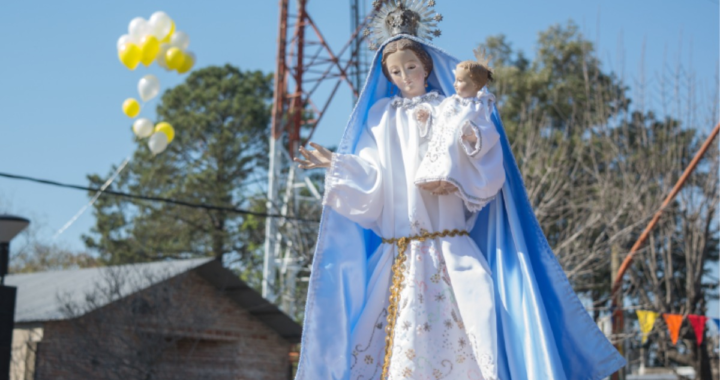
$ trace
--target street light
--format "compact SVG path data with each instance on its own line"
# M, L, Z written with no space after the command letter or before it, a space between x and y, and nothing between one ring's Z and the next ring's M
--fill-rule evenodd
M20 217L8 215L0 215L0 380L9 380L13 331L14 325L14 315L16 300L17 288L4 285L4 279L8 272L9 260L9 242L30 224L29 220Z
M8 274L9 258L9 244L12 239L29 225L30 221L24 218L10 215L0 215L0 285L4 285L4 277Z

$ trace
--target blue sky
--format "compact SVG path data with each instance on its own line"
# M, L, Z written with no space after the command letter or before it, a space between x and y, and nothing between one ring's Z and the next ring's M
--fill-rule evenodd
M270 72L274 69L278 12L277 1L75 1L0 1L0 112L0 171L84 185L88 173L107 174L112 164L118 164L133 151L131 123L120 111L121 102L128 97L137 97L136 83L146 73L157 74L163 90L184 81L185 75L165 73L155 65L129 72L117 60L116 42L132 18L139 16L147 18L157 10L165 10L190 37L190 50L197 54L196 67L229 63L248 69ZM663 65L674 68L678 62L691 69L708 90L717 86L719 32L717 0L660 1L656 0L514 1L438 0L437 10L446 17L440 26L444 34L434 42L459 58L469 58L473 47L488 35L505 34L512 45L532 57L538 33L553 24L574 20L586 36L593 41L606 68L624 76L631 87L644 71L651 89ZM83 192L0 178L0 212L10 212L31 218L40 228L39 235L48 241L89 199ZM349 38L349 0L311 0L308 10L332 46L339 47ZM340 92L315 135L314 141L328 145L336 145L351 107L350 92L342 86ZM95 221L89 211L56 240L71 249L84 249L79 235L87 232ZM140 114L154 119L156 101L150 101ZM657 97L648 95L650 107Z

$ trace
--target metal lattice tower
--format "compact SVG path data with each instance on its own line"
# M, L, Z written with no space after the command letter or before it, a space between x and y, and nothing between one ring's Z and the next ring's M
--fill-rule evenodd
M319 215L321 199L320 193L306 174L292 163L292 157L309 141L340 86L348 85L356 100L368 68L362 32L366 24L365 7L362 0L350 0L351 31L348 41L338 50L332 49L326 41L318 25L308 12L307 5L309 0L279 0L279 25L277 59L275 72L269 159L269 174L267 200L267 212L274 214L305 217L314 213ZM295 287L300 273L309 269L314 241L308 243L307 238L317 232L317 224L299 222L283 218L267 218L266 225L262 294L267 299L279 304L288 315L295 315Z

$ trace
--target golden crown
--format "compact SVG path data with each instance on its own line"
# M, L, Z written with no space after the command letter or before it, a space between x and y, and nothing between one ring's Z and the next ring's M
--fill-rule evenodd
M399 34L407 34L428 40L441 35L441 31L436 29L438 22L444 18L432 9L435 5L435 0L375 0L373 4L375 14L368 27L364 32L370 43L370 49L375 50L387 39Z

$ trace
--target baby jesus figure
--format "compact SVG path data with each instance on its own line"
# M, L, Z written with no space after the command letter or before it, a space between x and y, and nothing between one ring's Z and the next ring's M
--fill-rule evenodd
M437 114L432 114L428 109L419 109L416 118L422 122L432 118L432 134L428 149L420 165L414 181L417 186L436 195L454 194L460 197L470 211L478 211L493 198L490 193L486 199L474 196L476 189L486 188L489 182L504 181L504 178L494 178L494 174L503 172L482 170L495 162L502 166L502 152L498 144L499 135L490 117L495 99L485 88L486 84L494 79L482 49L475 49L476 61L463 61L456 66L454 87L457 93L445 99L437 108ZM474 168L474 175L468 176L468 168ZM487 154L493 149L493 154Z

